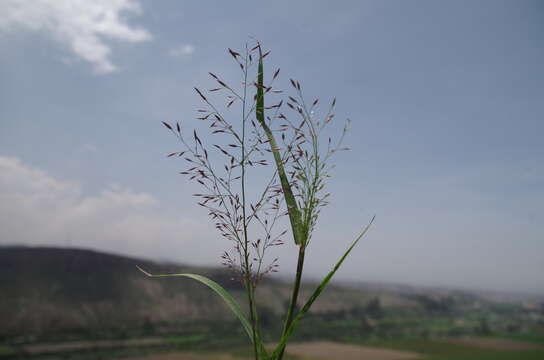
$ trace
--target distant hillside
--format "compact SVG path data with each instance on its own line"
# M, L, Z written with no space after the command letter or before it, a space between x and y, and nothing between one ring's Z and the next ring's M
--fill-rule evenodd
M197 268L174 264L162 264L145 260L113 255L89 250L45 247L0 247L0 335L27 334L37 334L75 329L89 329L146 327L151 324L168 326L195 320L222 320L233 319L220 300L207 288L197 282L184 278L150 279L137 270L136 264L154 273L191 272L205 275L213 279L229 290L243 304L245 300L241 283L231 280L231 275L223 268ZM331 291L316 304L315 311L324 311L348 308L369 300L360 290L352 290L330 287ZM270 314L280 314L289 295L287 284L266 279L260 287L259 294L263 308Z
M207 274L230 289L241 289L240 284L230 281L226 272L209 269L199 269L173 265L163 265L148 261L102 253L88 250L52 248L4 247L0 249L0 334L35 333L58 331L65 329L126 327L140 326L151 323L166 323L202 319L222 319L230 315L223 312L221 303L200 284L186 279L149 279L136 269L136 264L155 272L189 271Z
M150 279L137 270L136 264L154 273L191 272L205 275L224 285L245 308L245 297L241 283L230 280L231 275L222 268L197 268L174 264L167 264L80 249L19 247L0 247L0 337L11 337L19 335L75 334L79 332L98 334L104 329L131 330L144 329L141 334L173 333L188 329L187 324L217 327L236 320L220 299L208 288L193 280L182 278ZM324 329L332 334L347 336L369 334L383 336L400 333L427 334L461 334L528 332L543 320L544 308L538 303L531 308L524 305L507 305L489 301L477 295L456 291L438 291L382 286L339 286L331 285L316 302L303 327L309 333L323 334ZM262 324L274 331L279 329L291 288L285 282L269 279L260 284L258 294ZM308 297L316 284L305 284L301 291L301 301Z

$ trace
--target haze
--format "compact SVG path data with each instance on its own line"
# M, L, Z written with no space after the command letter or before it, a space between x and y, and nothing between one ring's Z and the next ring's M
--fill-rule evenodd
M207 217L190 196L196 189L178 174L183 165L164 156L178 147L159 121L196 123L194 109L199 103L192 86L210 87L208 70L236 80L238 71L225 49L240 48L254 37L272 52L267 61L282 70L282 85L291 76L301 81L309 98L338 99L337 118L354 120L346 142L353 150L338 156L331 183L332 204L324 211L307 260L309 276L318 277L327 271L374 213L378 218L369 234L353 253L337 276L343 279L524 292L544 294L544 70L544 4L540 1L298 1L250 2L112 1L6 0L0 6L0 244L76 246L181 263L216 265L226 242L218 237ZM276 253L280 258L282 276L293 271L294 248L290 241Z

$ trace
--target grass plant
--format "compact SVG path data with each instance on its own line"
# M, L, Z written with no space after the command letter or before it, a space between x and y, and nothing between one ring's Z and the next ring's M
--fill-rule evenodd
M152 274L140 268L149 277L187 277L198 281L207 286L220 296L240 321L252 344L254 359L283 359L285 346L300 322L361 238L365 235L375 218L371 220L298 311L297 307L306 254L322 208L327 205L329 195L326 191L326 183L332 168L331 159L337 152L348 149L341 145L350 122L344 125L337 140L325 136L325 129L333 122L336 99L332 100L320 118L316 114L321 102L317 99L309 102L304 98L301 83L290 78L291 96L274 86L281 70L276 69L266 82L264 61L270 52L265 52L257 41L254 46L246 45L243 51L227 50L241 71L241 86L230 86L214 73L209 73L216 86L206 91L194 88L204 106L197 110L199 120L207 123L213 144L206 144L195 130L189 132L179 123L162 122L164 126L179 139L182 149L167 156L181 158L189 166L181 173L201 186L203 191L194 195L215 223L216 228L224 239L231 243L232 250L222 254L222 262L246 288L248 311L243 311L232 296L216 282L197 274ZM277 271L278 259L269 260L265 255L271 247L282 245L289 233L298 252L296 273L281 335L272 351L265 349L256 302L256 289L263 276ZM234 110L240 119L237 123L230 121ZM285 223L283 217L287 218L289 230L277 229ZM264 179L260 187L251 179ZM214 99L217 94L223 95L221 102Z

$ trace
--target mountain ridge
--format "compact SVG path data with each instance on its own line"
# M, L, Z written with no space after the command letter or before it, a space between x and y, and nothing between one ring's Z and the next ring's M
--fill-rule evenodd
M227 289L240 304L241 308L246 308L246 298L242 284L232 278L226 269L183 265L170 262L161 262L85 249L49 247L0 246L0 338L32 334L38 336L51 333L97 332L106 329L153 329L153 333L169 333L188 328L188 324L235 324L236 320L219 297L206 287L195 281L183 278L164 278L154 279L147 277L137 269L137 265L152 273L168 273L191 272L209 277ZM422 318L444 317L454 324L468 312L484 315L487 310L504 312L503 306L493 305L496 300L457 290L419 288L403 285L350 283L334 282L315 303L309 315L318 321L334 318L360 322L363 328L375 327L384 310L395 316L400 313ZM266 278L259 284L258 297L263 323L268 322L273 327L281 323L290 294L290 283L282 279ZM299 306L309 296L315 287L314 281L302 284ZM502 319L498 327L504 328L506 323ZM475 325L465 322L470 331ZM528 305L541 306L536 302Z

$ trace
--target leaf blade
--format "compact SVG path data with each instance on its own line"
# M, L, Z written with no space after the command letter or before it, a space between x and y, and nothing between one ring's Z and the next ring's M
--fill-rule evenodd
M271 130L265 121L264 110L264 71L262 50L259 45L259 55L257 86L256 107L256 117L259 123L262 127L269 141L270 146L275 162L287 207L295 244L305 246L304 232L301 214L296 201L287 176L285 170L278 148L276 141Z
M222 298L233 313L237 316L248 335L251 341L253 341L251 326L249 322L240 308L233 297L222 287L214 281L204 276L196 274L188 273L166 274L152 274L144 270L140 267L136 266L139 270L147 276L155 278L166 277L186 277L198 281L203 284L207 286L215 292Z
M319 296L349 254L357 244L362 237L366 234L375 219L375 214L371 220L363 230L356 238L334 267L322 281L312 294L303 307L293 320L291 324L280 340L280 343L279 343L271 356L272 359L275 359L284 351L287 341L294 331L300 321L309 310L313 303Z

